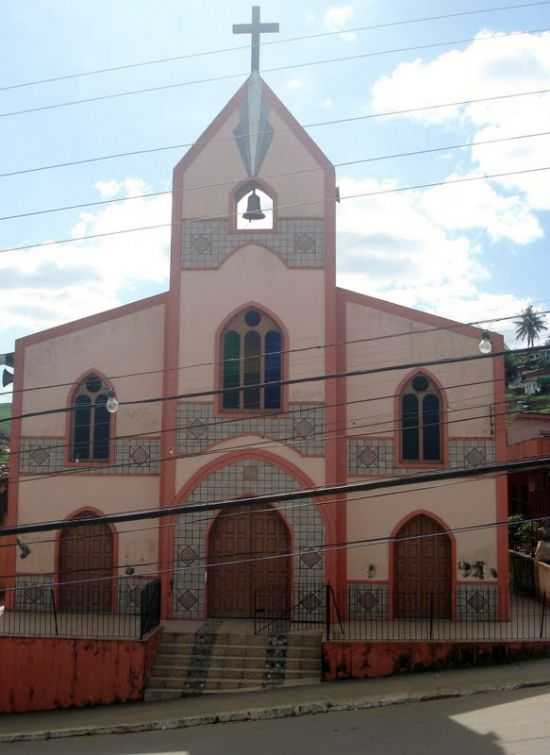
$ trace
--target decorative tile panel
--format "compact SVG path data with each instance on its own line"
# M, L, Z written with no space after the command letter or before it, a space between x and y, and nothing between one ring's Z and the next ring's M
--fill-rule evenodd
M66 442L64 438L38 437L28 438L23 437L21 441L20 456L20 474L24 475L57 473L66 470L80 474L91 474L95 475L108 474L160 474L160 438L127 438L115 439L114 457L112 462L107 462L103 465L97 464L90 466L84 460L77 468L73 465L65 467Z
M53 575L18 575L16 578L16 593L15 602L17 610L30 611L52 611L52 597Z
M204 615L206 597L207 561L207 536L209 525L218 512L197 512L179 515L177 519L175 542L174 589L173 611L176 617L187 618L198 618ZM196 503L235 497L247 493L258 495L296 490L301 485L284 470L272 463L252 460L237 461L213 472L194 489L186 500L190 503ZM325 561L323 547L325 540L324 524L318 506L312 499L305 499L295 506L272 504L275 509L279 508L291 531L294 551L305 552L303 556L295 556L291 565L294 588L303 595L307 585L314 583L324 585ZM316 597L312 595L311 615L322 619L322 602L316 607L313 603Z
M471 584L458 584L456 594L456 603L457 619L462 620L472 621L479 620L481 621L486 620L495 621L498 617L498 583L492 584L485 583L481 585Z
M453 439L449 440L449 466L455 468L472 467L495 462L496 458L496 445L494 440L488 439Z
M396 466L394 462L394 443L392 438L348 437L348 475L364 477L373 476L392 476L410 474L414 469L414 462L409 465L401 466ZM474 467L494 462L496 458L496 452L495 441L491 439L452 439L448 441L448 467L457 468Z
M370 475L383 476L389 476L393 474L393 466L394 452L392 439L350 437L348 440L348 474L351 476L366 476Z
M183 245L181 255L181 266L186 269L218 268L231 252L249 243L267 247L284 261L289 267L296 268L306 267L320 268L324 267L324 220L315 218L279 218L275 230L258 232L252 231L233 231L230 227L227 219L219 219L184 221L183 226Z
M289 413L259 416L255 414L250 417L235 418L214 417L212 405L190 402L179 402L177 409L177 421L176 446L178 453L190 455L202 452L212 445L233 437L251 434L281 442L294 448L305 456L323 456L325 449L325 412L323 407L304 405L292 405Z
M360 583L355 582L348 585L348 608L350 620L363 620L367 619L378 620L385 620L389 619L389 584L374 584L367 582Z

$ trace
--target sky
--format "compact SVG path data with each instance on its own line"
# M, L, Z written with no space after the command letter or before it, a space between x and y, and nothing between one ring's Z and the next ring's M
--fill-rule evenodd
M194 142L245 79L249 70L249 51L224 49L248 44L248 38L232 36L232 24L250 21L251 4L240 0L116 0L94 0L94 4L68 0L31 1L6 4L2 10L3 63L0 84L0 174L121 152ZM338 285L463 321L514 315L532 301L540 310L549 308L550 171L457 183L452 180L550 166L549 135L337 167L341 196L439 182L444 185L342 201L337 210ZM278 39L336 31L329 36L262 46L261 68L297 66L262 75L299 121L308 124L431 105L550 88L550 4L346 33L340 30L498 6L497 0L391 2L369 0L342 2L271 0L262 2L262 20L280 22ZM168 228L0 254L0 352L12 351L18 337L168 289ZM14 219L10 215L170 189L172 169L187 149L179 148L0 178L0 249L170 221L170 195ZM550 131L550 93L308 128L310 134L334 163ZM216 54L9 89L15 84L149 60L216 50ZM119 92L234 75L230 78L18 115L16 111ZM513 343L511 325L493 325ZM354 59L308 66L300 64L344 57ZM401 48L436 45L414 51ZM352 57L386 50L385 54Z

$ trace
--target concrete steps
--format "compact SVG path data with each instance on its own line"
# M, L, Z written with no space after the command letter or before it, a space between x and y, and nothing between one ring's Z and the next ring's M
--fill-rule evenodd
M265 636L223 632L176 632L164 630L152 672L145 693L145 700L166 700L189 695L252 691L279 686L317 684L321 676L321 635L277 635Z

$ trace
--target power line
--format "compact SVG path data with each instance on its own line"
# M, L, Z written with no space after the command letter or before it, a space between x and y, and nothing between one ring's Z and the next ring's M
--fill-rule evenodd
M134 433L117 435L114 441L140 438L157 437L169 432L175 432L192 428L192 422L168 428L162 428ZM368 397L330 404L322 403L308 405L308 409L325 408L338 408L384 400L394 399L395 393L382 396ZM222 425L242 422L242 417L229 417L222 419L216 419L210 422L204 422L200 428L217 428ZM502 382L506 379L496 379L492 379L445 386L445 392L455 389ZM269 416L273 418L280 417L284 418L295 414L299 416L305 412L302 406ZM10 451L10 458L23 457L32 454L36 448L16 451ZM56 450L69 448L71 444L64 443L48 446L40 446L41 451ZM247 415L246 420L265 419L265 413ZM493 393L468 398L493 398ZM96 424L101 427L110 423L107 420ZM449 411L460 411L464 409L454 409ZM284 442L285 439L281 439L277 442ZM501 402L491 402L496 405ZM469 406L468 408L481 408Z
M416 150L390 155L352 160L333 164L335 168L352 166L401 157L408 157L434 153L475 146L481 146L525 139L541 137L550 135L550 131L539 132L470 142L461 144L443 146L421 150ZM86 208L110 205L123 202L147 199L173 194L171 189L98 200L29 211L15 214L0 216L0 222ZM238 179L235 180L184 188L182 194L208 189L235 185ZM315 172L319 172L322 168L309 168L277 174L265 177L266 182L278 178L300 175Z
M429 110L468 105L483 102L505 100L511 98L546 94L550 89L541 89L473 99L416 107L378 113L371 113L362 115L316 122L301 125L304 129L335 125L384 117L390 117ZM76 160L56 163L0 173L0 178L9 177L103 161L125 157L154 153L163 151L190 148L195 145L195 141L172 145L165 145L137 150L115 153ZM375 161L379 159L391 159L408 155L409 153L370 158L369 161ZM249 135L257 135L265 132L258 131L249 133ZM341 167L347 164L341 162ZM488 139L485 143L491 143ZM232 140L227 138L228 143ZM420 155L424 151L419 151Z
M143 532L158 531L164 529L175 529L178 523L160 524L152 526L128 529L117 529L117 535L132 534ZM382 498L409 494L408 490L402 490L372 495L355 496L352 502L375 500ZM447 482L436 485L429 485L425 487L416 487L415 492L458 486L462 484L469 484L471 480L460 480L452 482ZM277 509L286 512L308 507L310 502L292 503L282 506ZM25 540L25 545L31 546L45 544L57 543L57 538L35 540ZM330 501L320 501L317 506L331 505L347 503L347 498L337 498ZM150 566L159 562L136 563L124 564L124 567ZM96 534L79 534L79 541L97 538ZM0 543L0 549L18 547L16 542ZM270 506L262 509L254 509L255 513L270 512L274 509ZM232 511L223 515L227 517L236 517L242 514L238 511ZM211 520L210 516L202 518L194 519L194 524ZM0 529L0 538L2 534ZM5 577L10 575L2 575Z
M387 365L380 367L317 374L309 377L289 378L277 381L277 385L299 385L312 382L322 382L352 377L357 377L375 374L381 374L394 371L419 369L446 364L453 364L486 359L492 359L515 354L532 354L548 350L545 346L534 346L504 351L495 351L488 354L471 354L459 357L449 357L421 362L411 362L394 365ZM120 402L120 406L127 406L178 400L202 398L222 395L228 391L224 388L218 388L205 390L188 392L166 396L160 396L142 399L136 399ZM24 413L7 418L0 419L0 423L33 417L61 413L67 413L73 411L73 406L42 410ZM242 392L248 389L264 388L273 384L272 380L249 385L231 388L232 391Z
M446 536L450 534L465 534L481 530L505 527L509 529L514 527L514 523L504 520L495 520L486 523L445 529L437 532L413 535L399 536L382 536L358 539L335 543L321 543L313 547L317 552L323 552L364 547L389 543L404 542ZM208 557L198 557L198 562L206 562L204 568L208 569L273 560L295 558L311 552L312 547L278 554L272 554L227 561L208 563ZM60 580L50 583L46 588L58 587L67 584L71 585L104 582L113 582L126 579L131 575L112 575L107 577L90 578L79 580ZM167 569L160 569L153 572L146 572L137 576L143 577L150 576L159 576L163 574L176 574L188 568L175 566ZM4 592L23 592L31 589L36 590L36 585L24 585L26 586L5 588ZM549 517L542 516L523 520L522 524L548 521ZM152 566L160 565L159 561L142 564L136 564L135 566ZM443 486L430 486L424 489L436 489ZM14 578L21 574L9 575ZM86 572L92 570L80 570ZM369 496L373 498L378 496Z
M21 473L18 477L18 484L31 483L64 476L84 476L88 474L108 474L110 470L143 465L134 461L105 464L98 469L97 465L93 466L80 465L63 469L58 472L35 474ZM401 419L387 419L380 422L371 422L360 424L346 425L329 430L313 431L309 437L337 440L356 437L363 439L382 431L379 429L369 433L363 433L355 436L349 432L355 430L388 425L394 425L391 429L400 431ZM304 439L298 431L296 434L285 438L273 439L227 447L220 449L224 452L243 450L253 451L268 446L272 446ZM172 455L150 459L153 463L174 462L182 459L197 458L220 454L219 448L209 448L204 450L187 453L183 455ZM441 422L425 423L422 427L441 426L447 426L477 419L491 419L491 415L479 414ZM463 412L469 409L486 408L486 404L448 410L447 414L457 412ZM492 417L509 416L515 410L507 410L503 412L495 412ZM492 403L493 407L508 403L505 401ZM408 427L408 429L418 429L420 425Z
M364 192L341 196L340 201L361 198L365 198L420 189L433 188L437 186L451 186L457 184L512 176L538 173L550 170L550 165L536 168L487 174L480 176L472 176L401 187ZM88 234L80 236L34 243L4 248L0 248L0 253L42 248L52 246L120 235L131 233L162 229L172 227L176 224L169 222L93 234ZM279 205L280 209L318 205L324 203L324 200L319 200ZM190 222L190 223L216 219L224 219L226 215L204 217L184 218L176 222L180 223Z
M545 27L524 31L500 32L482 37L472 37L378 51L373 51L347 56L337 57L267 68L261 70L264 74L305 68L315 66L339 63L385 55L431 49L475 42L480 43L498 39L544 33L550 30ZM109 100L141 94L171 90L189 86L245 78L249 76L248 71L234 74L229 74L147 87L84 98L11 111L0 112L0 118L23 115Z
M275 503L344 494L449 480L491 475L507 472L543 469L550 465L550 456L513 461L492 463L472 468L448 469L425 472L385 479L379 479L368 481L349 482L287 492L281 492L202 503L186 503L181 505L104 515L88 518L30 523L0 528L0 536L17 536L37 532L72 529L95 523L113 524L146 519L157 519L175 515L197 513L263 504Z
M550 0L470 10L424 17L405 19L365 26L347 27L337 31L330 31L272 40L263 41L263 46L284 44L311 39L323 38L358 32L377 30L399 26L454 18L513 10L517 10L550 5ZM191 53L182 55L151 59L109 67L55 76L7 85L0 86L0 91L6 91L44 84L114 72L152 65L163 64L230 52L248 50L248 45L235 46Z
M355 345L399 337L427 334L444 330L451 330L465 326L474 326L511 320L521 316L521 312L516 314L500 317L496 317L462 323L451 321L443 325L415 330L400 331L377 336L353 339L348 339L327 344L316 344L285 349L275 352L260 351L260 357L272 354L287 354L311 351L315 351L342 346ZM172 368L165 368L106 376L106 380L110 381L132 377L143 376L206 367L214 365L215 361L185 364ZM49 384L12 390L0 391L0 396L31 392L56 388L74 386L75 380L68 382ZM240 360L237 357L224 359L224 363ZM543 310L537 313L543 315L550 313L550 310ZM539 302L545 304L547 300L543 300ZM263 413L257 416L264 417Z
M327 550L349 548L389 542L401 542L445 536L450 533L456 534L503 526L513 528L515 523L507 521L493 521L488 523L448 529L424 534L401 536L382 536L331 544L320 543L299 551L259 556L225 562L208 563L208 556L197 557L198 562L205 562L205 568L212 568L286 558L296 558L313 550L323 552ZM58 580L54 586L125 579L127 575L116 575L96 579L92 578L80 580ZM377 500L382 498L409 494L405 490L366 496L356 496L349 502L354 504L360 501ZM470 480L460 480L454 482L415 488L415 492L436 490L470 483ZM157 531L161 529L176 529L177 523L134 530L117 530L117 534L132 533L142 531ZM177 573L187 567L176 567L174 568L142 573L136 576L159 575L163 573ZM160 566L160 561L129 563L124 564L125 568ZM348 503L347 499L341 498L330 501L321 501L318 506ZM47 540L25 541L25 545L38 545L44 543L58 542L56 539ZM278 507L286 511L309 506L310 502L293 506ZM550 517L538 517L530 519L522 520L521 524L548 520ZM87 573L104 569L93 568L77 569L78 573ZM79 541L96 538L98 535L80 535ZM17 542L7 544L0 544L0 548L17 547ZM240 516L241 512L224 513L224 517ZM273 511L272 506L265 509L255 509L256 513ZM36 589L36 585L28 585L15 590ZM16 578L21 575L17 573L3 576L6 578ZM211 521L211 516L203 520L194 520L195 525L198 521Z

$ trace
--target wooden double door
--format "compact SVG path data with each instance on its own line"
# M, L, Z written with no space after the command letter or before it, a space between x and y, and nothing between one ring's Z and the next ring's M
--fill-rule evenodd
M61 610L72 610L82 612L95 611L111 611L113 606L112 596L113 592L114 546L112 531L107 524L91 523L80 527L63 530L61 534L59 550L60 606ZM84 512L75 518L93 518L94 514L90 512Z
M262 606L266 615L280 615L288 605L290 582L290 561L287 555L290 551L290 538L286 525L278 512L262 504L255 507L245 507L223 510L217 517L210 530L208 545L208 574L207 578L208 616L220 618L253 618L256 609Z
M440 525L429 516L419 515L405 523L396 536L405 540L395 544L394 585L395 618L451 618L452 584L452 555L451 540Z

